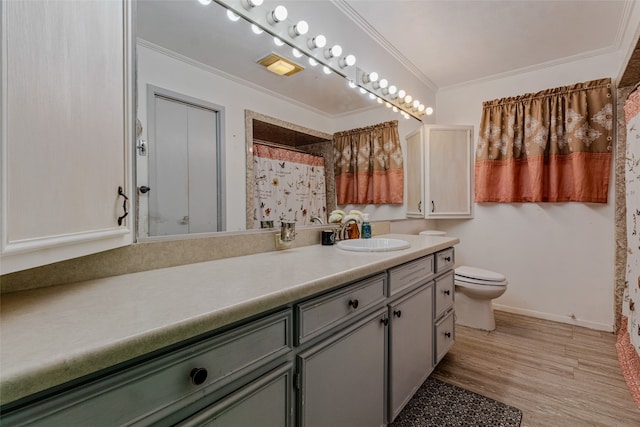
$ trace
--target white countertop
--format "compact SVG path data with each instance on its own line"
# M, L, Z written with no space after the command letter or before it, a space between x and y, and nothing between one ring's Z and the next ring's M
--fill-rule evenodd
M192 264L2 295L0 306L0 404L7 403L232 323L293 302L332 288L457 244L458 238L390 234L378 237L405 239L412 244L408 249L386 252L354 252L341 250L334 246L315 245L279 251Z

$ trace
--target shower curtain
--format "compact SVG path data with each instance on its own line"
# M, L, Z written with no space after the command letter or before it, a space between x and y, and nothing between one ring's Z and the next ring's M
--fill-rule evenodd
M318 217L326 221L326 195L324 157L255 143L253 149L255 183L254 188L254 228L261 228L262 221L273 221L273 226L278 227L281 221L290 222L295 222L299 225L305 225L310 223L313 217Z
M620 365L632 396L640 408L640 93L637 89L629 95L624 106L626 125L625 180L626 196L626 225L627 249L626 276L623 300L621 321L617 339L617 347Z

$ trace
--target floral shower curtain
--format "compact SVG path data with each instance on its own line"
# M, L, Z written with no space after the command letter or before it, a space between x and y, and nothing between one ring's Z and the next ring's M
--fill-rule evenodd
M273 226L279 227L279 221L295 222L299 225L309 224L312 217L326 218L325 170L323 157L265 145L254 143L253 147L255 183L254 188L254 228L261 228L261 221L273 221Z
M637 90L630 94L624 106L627 132L626 140L625 171L626 204L627 220L627 255L625 287L622 308L622 319L618 333L617 348L621 368L633 397L640 408L640 92Z
M403 203L404 185L403 160L397 121L391 121L368 127L339 132L334 135L334 152L337 204L366 204Z
M601 79L520 96L484 102L476 154L475 179L475 202L560 202L573 201L603 203L607 202L613 135L613 107L611 87L611 79Z

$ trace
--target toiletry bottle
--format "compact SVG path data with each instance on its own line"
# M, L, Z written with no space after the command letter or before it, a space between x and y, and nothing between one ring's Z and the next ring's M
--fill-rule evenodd
M365 239L371 238L371 225L369 221L369 216L366 212L364 215L362 227L362 238Z

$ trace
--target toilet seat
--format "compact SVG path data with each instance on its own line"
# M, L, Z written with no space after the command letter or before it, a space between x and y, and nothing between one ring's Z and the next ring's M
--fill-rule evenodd
M491 271L473 267L466 266L462 266L455 269L455 279L461 282L479 285L494 286L503 286L507 285L506 277L502 274Z

